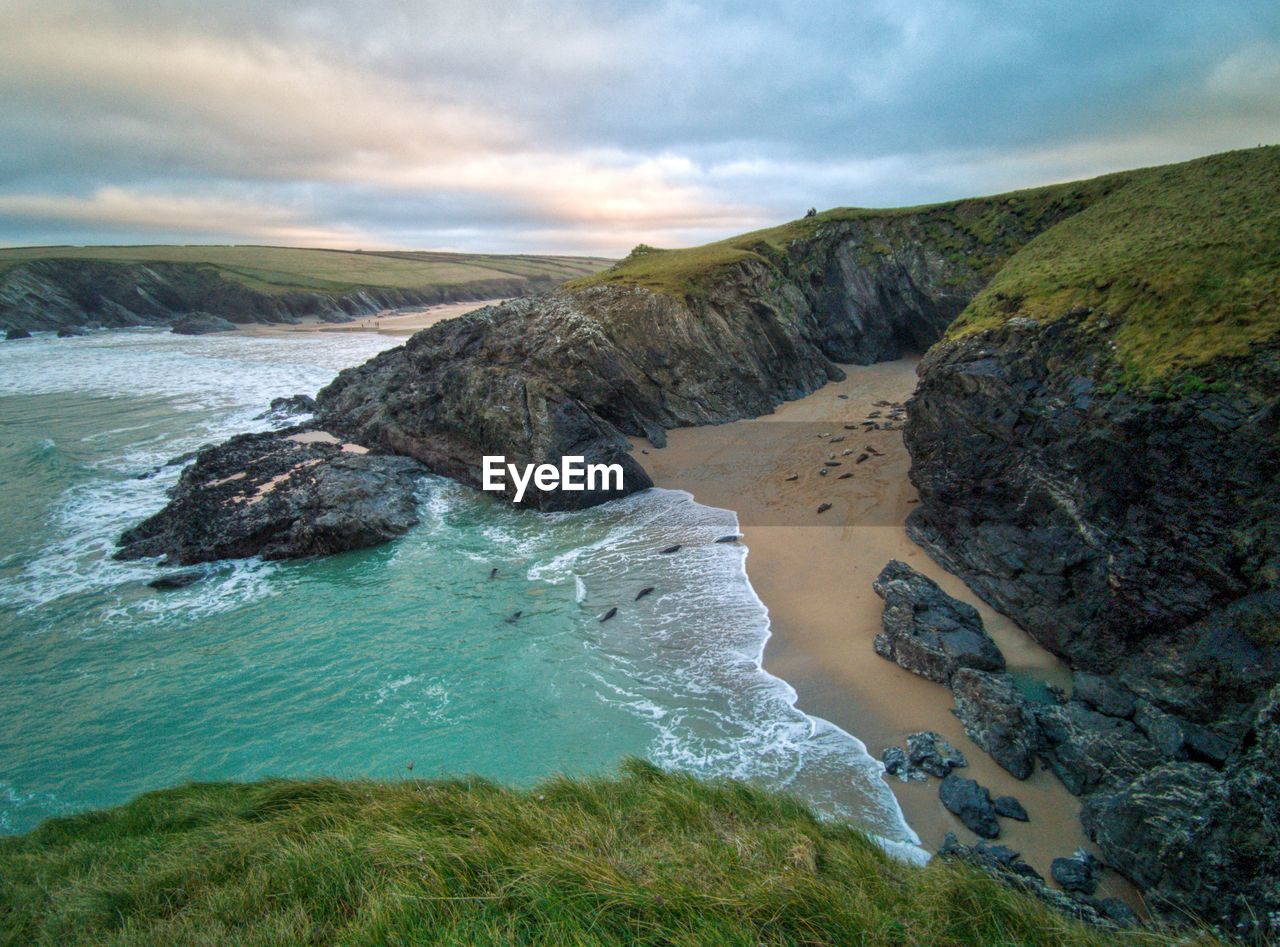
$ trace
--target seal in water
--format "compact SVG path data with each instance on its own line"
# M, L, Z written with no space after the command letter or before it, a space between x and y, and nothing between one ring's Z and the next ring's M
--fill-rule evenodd
M715 540L716 543L735 543L742 537L737 534L732 534L720 537Z
M495 567L491 569L488 577L490 581L497 577L499 570Z
M599 621L602 623L607 621L614 617L618 611L617 607L610 607L604 614L600 616Z
M674 544L660 550L660 554L671 554L676 552L681 549L681 544Z
M655 589L653 586L642 588L636 595L634 600L638 601L643 598L652 593Z
M514 612L504 620L507 623L514 623L522 616L522 611L518 610Z

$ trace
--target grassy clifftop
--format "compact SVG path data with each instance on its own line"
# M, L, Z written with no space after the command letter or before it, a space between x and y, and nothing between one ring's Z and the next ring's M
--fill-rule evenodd
M326 781L191 785L142 796L118 809L49 821L26 837L0 839L0 940L13 944L134 943L610 943L1103 944L1107 939L970 870L941 863L920 870L890 859L855 829L820 822L791 800L734 783L705 783L630 761L618 779L553 779L527 791L512 791L478 779L387 783ZM1154 935L1133 935L1136 943L1157 943Z
M872 257L912 243L933 250L987 284L949 328L952 336L992 327L1016 315L1050 320L1083 308L1094 308L1118 325L1117 356L1125 379L1142 385L1183 373L1220 356L1244 353L1251 343L1280 335L1280 145L1216 155L1179 164L1122 172L1089 180L923 207L882 210L840 208L772 228L685 250L642 248L611 268L569 283L569 288L606 284L636 285L677 296L697 295L734 264L752 258L787 270L789 254L800 260L829 233L838 239L838 224L859 223L860 253Z
M600 258L555 256L438 253L425 251L351 251L257 246L158 246L64 247L0 248L0 274L22 263L38 260L82 260L127 263L180 263L204 265L218 270L223 276L256 291L276 295L292 292L346 293L365 287L415 290L477 282L545 278L558 282L592 273L611 262Z

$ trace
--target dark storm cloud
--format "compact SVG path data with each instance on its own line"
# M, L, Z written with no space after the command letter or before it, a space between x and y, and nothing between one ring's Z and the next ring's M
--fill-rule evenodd
M227 240L618 252L639 241L670 244L695 241L795 215L809 205L910 203L1023 186L1279 139L1280 4L1266 3L721 3L287 3L26 2L0 9L0 241Z

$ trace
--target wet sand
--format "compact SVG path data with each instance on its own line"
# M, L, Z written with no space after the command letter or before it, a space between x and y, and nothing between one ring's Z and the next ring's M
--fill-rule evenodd
M371 332L394 337L407 337L420 330L480 308L504 302L506 298L499 299L446 303L414 310L390 312L382 315L369 316L345 323L324 322L314 318L308 318L296 324L252 324L240 326L240 331L245 334L259 336L276 336L303 333L330 333Z
M699 502L737 511L748 550L747 568L752 584L770 612L772 635L765 652L765 668L795 686L800 709L832 722L861 739L875 756L918 730L937 730L965 753L970 765L962 774L976 779L995 795L1012 794L1022 802L1032 819L1027 825L1002 818L1000 842L1017 850L1049 880L1050 860L1089 845L1078 823L1079 803L1052 774L1039 770L1024 782L1013 778L970 740L952 712L950 691L875 655L871 641L881 628L882 603L870 584L889 559L898 558L935 580L947 593L975 605L1014 672L1061 684L1069 682L1069 671L1014 624L993 611L907 537L903 525L917 495L907 477L910 462L899 430L845 430L844 424L860 424L872 411L889 412L875 401L905 402L915 387L915 359L865 367L846 366L848 378L781 407L773 415L724 425L671 431L667 448L659 450L638 439L636 456L659 486L688 490ZM906 783L886 776L906 816L928 850L936 851L948 830L970 844L977 839L938 800L938 780ZM1134 892L1110 871L1098 894L1134 900ZM822 477L817 472L833 452L841 465ZM818 434L845 438L835 445ZM821 503L833 504L823 514L815 512Z

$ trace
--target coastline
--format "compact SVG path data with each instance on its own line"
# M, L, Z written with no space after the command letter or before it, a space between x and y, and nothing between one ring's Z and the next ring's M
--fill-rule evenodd
M366 316L344 323L325 322L311 316L297 323L246 324L239 326L239 333L250 336L273 337L303 333L336 333L369 332L393 337L406 338L421 330L472 311L506 301L509 297L442 303L422 308L390 311L386 314Z
M1032 817L1027 824L1002 819L1000 842L1013 848L1048 879L1050 862L1081 847L1093 850L1078 822L1079 803L1053 775L1040 769L1023 782L1004 771L967 737L953 713L951 691L875 655L871 641L880 630L882 604L870 584L889 559L898 558L934 580L949 594L975 605L1014 673L1065 685L1070 671L1009 620L997 614L907 538L903 524L916 496L906 474L911 463L898 430L844 430L878 410L875 401L905 402L915 387L915 358L867 366L845 366L847 376L764 417L717 426L672 430L664 450L635 439L636 456L658 486L689 491L698 502L737 511L748 553L746 567L752 586L769 611L771 633L764 652L763 669L789 683L798 694L797 707L856 736L877 759L888 745L903 745L908 734L925 729L937 730L965 753L970 765L963 773L998 794L1016 795ZM908 822L928 851L936 852L948 830L970 844L975 837L940 804L937 781L905 783L886 777ZM1136 900L1132 887L1109 871L1098 894ZM833 452L843 465L822 477L815 472ZM868 445L881 453L855 464ZM814 432L846 437L835 446ZM819 503L833 504L823 515L816 512Z

